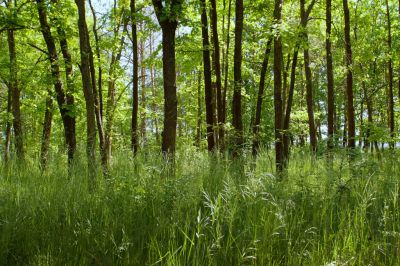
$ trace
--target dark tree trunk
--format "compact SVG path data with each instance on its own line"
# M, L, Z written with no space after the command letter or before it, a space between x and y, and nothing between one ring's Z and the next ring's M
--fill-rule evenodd
M91 179L91 186L95 185L94 184L94 180L96 175L96 158L95 154L96 148L96 118L95 101L93 93L93 88L91 72L90 59L90 55L91 51L89 41L89 36L86 22L85 11L85 0L74 0L78 8L79 19L78 20L79 38L81 61L81 66L82 82L84 95L86 106L87 145L86 150L88 165L89 176Z
M212 41L214 49L214 66L216 78L216 89L217 111L217 116L218 140L218 144L220 151L224 151L224 136L223 111L222 89L221 72L221 68L220 49L218 31L218 20L217 11L216 0L210 0L211 4L211 21L212 37Z
M206 8L206 4L205 0L201 0L201 12L202 32L203 54L203 67L204 75L205 97L206 116L207 130L207 134L208 150L213 151L215 146L214 139L214 128L213 130L214 124L213 110L212 95L212 85L211 70L210 53L209 49L210 47L208 30L208 26Z
M393 67L391 55L392 45L391 24L391 22L389 6L388 0L386 0L386 6L387 28L387 38L389 54L390 55L388 61L388 77L389 81L388 94L388 103L389 117L388 122L389 126L390 136L391 139L389 143L391 149L392 148L393 149L395 145L394 141L395 133L394 109L393 88Z
M304 59L304 63L306 82L306 98L308 118L309 132L311 149L314 153L317 148L317 142L316 129L314 115L314 100L313 96L312 75L310 65L310 60L308 46L308 35L306 30L308 18L308 14L306 13L305 6L305 0L300 0L301 14L301 24L303 27L303 32L302 36L305 43L305 46L303 51Z
M10 78L9 85L11 93L11 98L12 98L11 102L13 118L13 125L15 140L15 148L17 157L20 162L24 160L23 136L21 115L20 106L20 91L18 86L17 73L18 72L16 54L14 29L7 29L7 37L9 53L10 63Z
M52 125L53 109L53 101L51 97L51 95L49 95L46 100L46 107L44 119L43 123L42 140L41 144L40 165L41 169L43 170L47 167L50 144L50 142Z
M265 52L261 70L260 75L259 89L258 91L256 109L255 118L253 124L253 139L252 152L253 156L257 155L260 144L259 134L260 128L262 109L262 105L264 94L265 84L265 80L266 74L268 67L269 56L271 51L272 38L268 40Z
M353 88L352 59L352 52L350 34L350 15L348 5L348 0L343 0L344 18L345 23L344 27L345 35L345 40L346 62L347 72L346 85L347 113L348 135L348 148L355 148L355 119L354 115L353 94Z
M71 165L75 152L76 148L75 125L75 119L73 109L74 101L72 83L72 61L63 29L58 27L58 31L60 42L60 44L64 59L66 71L67 88L69 88L67 93L65 92L62 81L58 55L55 43L47 18L46 6L43 0L37 0L37 5L42 34L46 44L51 66L51 74L53 78L57 101L64 127L64 133L68 151L68 161ZM55 0L53 3L57 3Z
M273 69L274 73L274 100L275 122L275 142L276 164L276 169L279 175L283 169L283 137L282 133L283 125L283 114L282 91L282 44L281 35L277 34L274 38L274 65ZM274 18L279 24L281 21L281 15L283 3L283 0L275 0Z
M133 66L132 88L133 92L132 99L133 99L132 108L131 131L131 146L134 157L137 153L139 148L138 131L138 45L137 28L136 9L135 0L130 1L131 14L132 32Z
M233 157L237 156L241 153L241 149L243 144L243 133L242 110L241 104L242 76L241 72L242 56L242 43L243 21L243 15L244 9L243 4L243 0L236 0L235 19L235 36L234 59L234 87L232 107L232 124L234 129L233 144Z
M331 30L332 26L331 7L331 0L326 0L326 51L327 73L327 80L328 102L327 101L328 109L328 149L332 149L334 146L334 118L335 108L334 87L333 64L331 44Z
M294 52L291 69L291 73L289 89L285 115L284 120L283 128L284 132L283 141L283 158L285 166L288 164L290 147L290 135L289 131L291 112L292 108L294 91L295 85L296 74L296 70L298 58L298 52L299 48L297 45Z
M226 102L228 86L229 72L229 59L230 39L230 30L231 10L231 4L232 0L229 0L228 7L227 29L226 40L226 52L224 56L225 57L223 61L224 61L224 86L222 98L222 102L223 110L222 109L223 115L223 122L225 125L226 119Z
M163 69L164 95L164 127L162 135L162 151L165 156L171 156L175 153L176 139L177 115L177 104L176 81L175 54L175 32L178 24L177 15L181 7L181 2L177 0L172 0L168 8L165 8L161 0L152 0L155 10L156 15L162 30Z
M196 136L196 145L199 149L201 145L202 133L202 126L201 128L202 122L202 100L201 85L202 77L201 70L199 70L198 73L198 83L197 102L197 108L198 106L197 113L197 117Z

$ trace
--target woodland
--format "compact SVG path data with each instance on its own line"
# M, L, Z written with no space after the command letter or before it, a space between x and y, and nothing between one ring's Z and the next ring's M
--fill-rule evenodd
M400 1L388 0L13 0L0 0L0 265L380 265L400 265L400 144Z

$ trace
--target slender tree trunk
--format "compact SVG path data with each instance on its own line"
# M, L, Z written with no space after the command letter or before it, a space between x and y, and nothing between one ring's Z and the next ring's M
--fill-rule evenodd
M287 166L288 164L289 159L290 143L290 135L289 130L291 114L295 84L296 74L296 70L298 58L298 52L299 48L300 47L296 46L294 51L291 69L291 73L289 89L287 102L286 106L286 110L284 118L283 131L284 129L283 144L283 155L284 165Z
M142 110L141 117L141 133L142 143L144 143L146 138L146 77L145 58L144 59L145 53L145 43L141 38L140 45L140 60L141 90L141 106ZM142 30L143 28L143 23L142 25Z
M229 59L230 39L230 32L231 8L231 4L232 0L229 0L228 7L227 29L226 40L226 51L224 61L224 86L222 100L223 110L223 122L225 125L226 119L226 102L228 86L229 72Z
M201 70L199 70L198 73L198 83L197 102L197 117L196 136L196 145L199 149L201 145L202 133L202 126L201 128L202 122L202 100L201 85L202 77Z
M44 119L43 124L42 140L41 145L40 166L43 171L47 166L50 144L50 142L52 125L53 109L53 101L51 97L51 95L49 95L46 100L46 107Z
M99 106L101 119L103 122L103 109L104 111L103 102L103 90L102 88L103 84L102 71L103 73L102 67L100 49L100 39L98 35L97 26L97 18L96 13L91 0L89 0L89 5L92 13L93 21L93 26L92 28L95 40L95 46L96 56L98 63L98 83L97 81L98 87Z
M10 75L9 88L10 86L12 101L11 99L12 107L13 121L13 125L15 140L15 148L17 157L19 161L23 161L24 159L23 133L22 129L22 125L20 101L20 91L18 85L18 79L17 75L18 69L17 64L15 42L15 34L13 29L7 29L7 37L9 53L10 63Z
M393 67L391 55L392 49L391 21L390 14L390 13L388 0L385 0L386 4L387 29L387 38L389 54L389 58L387 63L388 65L388 81L389 85L388 90L388 101L389 117L388 117L390 136L391 139L389 143L391 149L392 148L393 149L395 145L394 141L395 133L394 109L393 88Z
M135 0L131 0L130 3L131 12L132 34L133 63L133 75L132 80L133 78L132 87L133 93L132 97L133 101L132 106L131 133L131 146L134 156L137 154L139 148L138 131L138 45L137 28L136 7Z
M260 144L259 134L261 121L262 108L263 96L264 98L265 80L266 74L268 67L268 63L271 50L272 40L272 38L268 40L265 52L261 70L260 77L259 87L257 99L255 118L253 124L253 139L252 152L253 156L257 155Z
M328 149L332 149L334 146L334 118L335 108L334 87L333 64L331 44L331 30L332 26L331 7L331 0L326 0L326 51L327 73L327 81L328 101L327 106L328 104Z
M300 0L301 14L301 22L304 31L302 35L305 43L306 43L303 51L304 59L304 63L306 82L306 98L308 118L310 142L312 152L315 152L317 148L317 142L316 129L314 115L314 100L313 96L312 75L310 65L310 60L308 46L308 35L306 29L308 17L306 13L305 6L305 0Z
M238 156L241 152L242 147L243 143L243 133L242 110L241 104L242 99L241 95L242 87L242 75L241 71L242 59L242 43L243 21L243 15L244 9L243 4L243 0L236 0L235 19L235 36L234 59L234 89L232 105L232 124L234 129L233 144L233 157Z
M275 142L276 164L276 169L279 175L283 169L283 137L282 133L283 125L282 121L283 115L282 90L282 42L281 35L277 34L274 38L274 65L273 69L274 73L274 99L275 121ZM277 23L281 23L281 15L283 3L283 0L275 0L274 18Z
M214 66L216 78L216 90L217 112L217 118L218 124L217 122L218 134L218 142L219 150L222 151L224 150L224 136L223 111L222 86L221 75L221 63L220 48L218 32L218 21L216 0L210 0L211 4L211 19L212 39L214 50Z
M352 52L350 34L350 15L348 5L348 0L343 0L344 18L345 24L344 28L345 34L345 39L346 61L347 72L346 85L347 113L348 135L348 148L355 148L355 119L354 115L353 94L353 82L352 63L353 65L352 58Z
M96 172L96 155L95 157L96 149L96 120L95 99L93 93L93 86L92 82L93 78L91 75L90 64L90 51L89 36L86 22L85 11L85 0L75 0L78 10L79 19L78 20L79 38L81 61L81 66L82 82L84 95L86 106L86 118L87 144L86 151L88 163L88 168L90 180L90 187L94 187L93 186L95 182Z
M161 0L152 0L157 18L160 24L162 31L163 68L164 96L164 127L162 135L162 150L163 154L173 160L173 154L175 153L176 139L177 115L177 103L176 80L175 51L175 34L178 23L176 17L173 13L180 9L181 5L181 2L177 0L172 0L168 8L164 7Z
M158 117L157 112L158 114L157 101L156 102L157 95L155 85L155 70L153 65L152 64L150 70L151 86L153 99L152 101L152 105L153 113L155 114L153 122L154 123L156 139L157 143L159 142L159 134ZM154 54L153 53L153 43L154 39L153 37L153 33L151 33L150 38L150 55Z
M208 150L213 151L215 146L214 139L214 128L213 130L214 122L213 110L212 95L212 85L211 70L210 53L209 49L210 47L208 30L208 26L206 8L206 4L205 0L201 0L201 12L202 32L203 54L203 67L204 75L205 97L206 116L207 130L207 134Z

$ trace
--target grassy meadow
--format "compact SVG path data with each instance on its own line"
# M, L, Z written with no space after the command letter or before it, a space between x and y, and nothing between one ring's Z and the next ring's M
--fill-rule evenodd
M400 176L398 155L387 152L380 155L360 152L350 165L346 155L339 151L333 155L333 163L329 164L324 156L313 158L304 150L294 150L287 175L281 181L274 176L274 159L272 151L263 151L256 160L249 156L240 161L233 161L198 151L194 149L178 150L174 176L167 176L161 156L155 152L142 153L135 159L130 158L128 150L115 155L109 180L98 177L96 189L89 191L84 156L76 161L69 176L66 170L64 157L54 155L47 170L41 173L36 159L27 160L23 166L14 164L2 169L0 180L0 265L400 265Z

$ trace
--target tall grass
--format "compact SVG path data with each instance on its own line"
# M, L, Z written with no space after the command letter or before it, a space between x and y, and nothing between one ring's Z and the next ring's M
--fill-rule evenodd
M141 154L134 160L130 158L128 151L115 155L109 180L98 179L96 189L89 193L84 160L77 160L70 175L65 170L64 158L55 155L48 169L42 173L36 166L37 160L27 161L24 166L12 165L2 170L0 181L0 263L4 265L24 264L41 265L303 265L400 265L400 254L399 163L395 154L384 154L378 158L372 154L360 154L350 165L346 155L337 152L331 166L324 157L312 158L301 149L293 153L287 175L283 180L278 180L273 173L273 155L266 151L261 153L257 160L248 157L236 162L188 149L177 152L175 176L165 176L164 165L159 154L150 152Z

